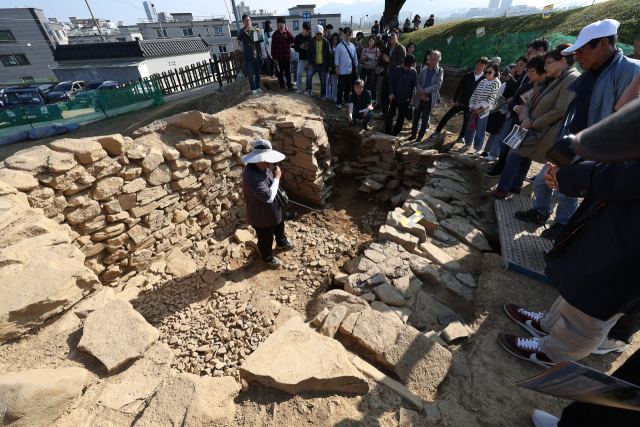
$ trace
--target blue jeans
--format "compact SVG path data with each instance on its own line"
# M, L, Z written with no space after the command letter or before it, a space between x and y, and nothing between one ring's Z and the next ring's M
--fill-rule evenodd
M465 146L471 146L472 142L475 150L479 150L483 147L485 138L485 131L487 124L488 120L488 116L482 119L478 115L476 118L476 129L470 131L468 124L465 134ZM471 118L468 122L471 123Z
M514 152L510 152L508 157L497 187L497 190L503 191L507 191L510 189L521 189L523 185L525 177L529 170L532 162L531 160Z
M368 111L366 114L355 111L352 115L354 122L358 120L363 120L364 125L366 125L372 120L374 115L372 111Z
M320 93L323 98L325 97L326 89L326 71L322 67L322 65L318 66L314 66L312 70L307 72L307 78L306 89L311 92L312 88L312 82L313 76L317 73L319 77L321 84L321 89Z
M414 112L413 123L411 134L413 137L417 137L418 140L421 140L424 136L429 127L430 122L431 104L431 99L424 101L420 101L419 105ZM422 123L418 134L418 123L422 117Z
M553 190L546 185L543 176L547 169L544 166L542 170L537 176L534 182L534 190L535 198L533 206L538 212L544 215L551 215L551 202L554 192L559 201L556 212L556 222L562 224L566 224L571 217L575 212L578 206L578 198L565 196L557 190Z
M491 135L488 140L486 144L485 149L484 151L488 151L489 155L497 158L499 155L501 150L500 144L501 146L502 140L500 139L501 135L502 134L498 134L494 135Z
M302 93L302 77L307 75L308 65L308 61L304 60L298 60L296 75L297 89L297 93ZM311 87L310 81L307 76L307 88Z
M248 76L251 90L256 90L260 88L260 61L258 57L249 61L245 61Z

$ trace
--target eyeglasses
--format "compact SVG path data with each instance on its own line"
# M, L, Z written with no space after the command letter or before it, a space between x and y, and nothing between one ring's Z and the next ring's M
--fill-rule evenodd
M527 72L525 73L529 74L533 74L536 70L531 70L529 69L525 71Z
M555 60L550 60L552 61L545 62L545 67L551 64L551 63L558 62Z

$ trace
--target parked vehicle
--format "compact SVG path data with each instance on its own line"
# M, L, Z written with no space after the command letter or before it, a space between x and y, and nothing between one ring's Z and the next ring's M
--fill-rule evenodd
M82 81L77 81L73 82L72 81L59 83L54 89L47 93L47 98L48 102L53 103L60 101L66 101L72 99L76 95L86 86L86 82Z
M6 125L17 125L63 119L61 108L57 105L47 105L44 94L37 88L28 87L22 87L5 89L2 95L2 101L4 105L0 109L0 127Z
M72 102L68 105L70 109L77 109L88 108L93 104L94 96L91 92L92 90L96 90L106 81L94 81L86 84L81 90L74 98Z

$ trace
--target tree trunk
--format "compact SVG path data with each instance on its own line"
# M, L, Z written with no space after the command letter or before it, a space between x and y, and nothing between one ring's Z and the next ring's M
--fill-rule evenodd
M384 23L388 24L394 15L399 15L399 13L406 0L385 0Z

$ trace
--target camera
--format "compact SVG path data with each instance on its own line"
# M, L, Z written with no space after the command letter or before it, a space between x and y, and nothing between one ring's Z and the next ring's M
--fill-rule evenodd
M571 147L571 144L576 140L575 135L566 135L561 140L545 153L545 158L552 163L561 167L566 167L576 162L580 158L574 152Z
M376 41L375 43L377 48L384 50L388 48L389 44L388 39L389 41L389 34L378 34L376 37Z

